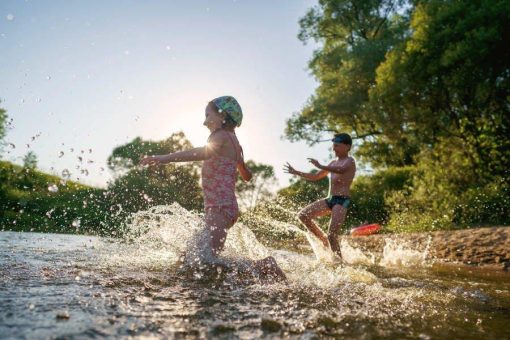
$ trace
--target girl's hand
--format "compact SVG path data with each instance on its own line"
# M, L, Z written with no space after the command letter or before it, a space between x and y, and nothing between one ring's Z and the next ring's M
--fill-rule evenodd
M246 165L244 161L242 161L238 163L238 169L243 180L245 181L249 181L251 180L253 176L252 173Z
M156 165L161 164L161 161L159 156L146 156L141 160L139 164L143 166L146 165Z
M317 160L312 158L308 158L309 162L316 167L319 168L321 167L321 165Z
M287 173L295 175L297 175L297 170L296 170L287 162L286 166L285 164L284 167L284 172Z

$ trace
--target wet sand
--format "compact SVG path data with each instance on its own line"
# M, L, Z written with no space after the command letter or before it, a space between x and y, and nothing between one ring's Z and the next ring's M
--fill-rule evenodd
M504 270L508 271L510 268L510 227L503 227L497 227L477 228L460 230L419 233L384 234L358 237L345 236L346 240L352 245L371 252L375 254L382 254L384 247L388 240L392 240L407 244L410 248L422 251L427 251L426 259L444 262L459 263L476 266L482 266L488 269Z

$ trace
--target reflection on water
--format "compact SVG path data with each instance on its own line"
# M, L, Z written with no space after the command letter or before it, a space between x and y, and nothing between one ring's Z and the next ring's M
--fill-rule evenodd
M229 338L333 336L363 338L391 337L432 338L444 337L467 338L510 338L510 279L509 274L424 263L424 254L397 244L387 244L382 255L368 254L342 241L342 248L347 264L334 263L320 245L314 244L315 256L288 251L269 249L259 243L249 229L239 224L230 230L222 262L209 265L201 252L200 241L203 236L200 217L190 213L178 206L156 208L133 216L127 238L122 242L85 236L0 232L0 335L7 337L43 338L48 337L145 336L168 337L225 337ZM287 274L290 282L269 285L261 283L258 277L243 269L247 259L259 259L269 255L274 256ZM195 253L199 266L188 266L193 257Z

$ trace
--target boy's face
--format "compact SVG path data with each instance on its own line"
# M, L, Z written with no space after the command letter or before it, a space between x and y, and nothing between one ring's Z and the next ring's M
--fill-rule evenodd
M203 124L212 132L222 127L223 121L223 117L217 112L213 106L213 104L208 104L205 110L205 120Z
M349 151L351 147L349 144L341 143L333 143L333 149L337 157L346 155Z

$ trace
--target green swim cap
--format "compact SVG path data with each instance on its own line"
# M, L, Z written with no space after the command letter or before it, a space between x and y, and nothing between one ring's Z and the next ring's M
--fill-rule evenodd
M230 96L224 96L213 99L212 101L215 105L220 113L224 113L230 117L236 124L237 128L241 125L243 117L242 109L237 101L234 97Z

